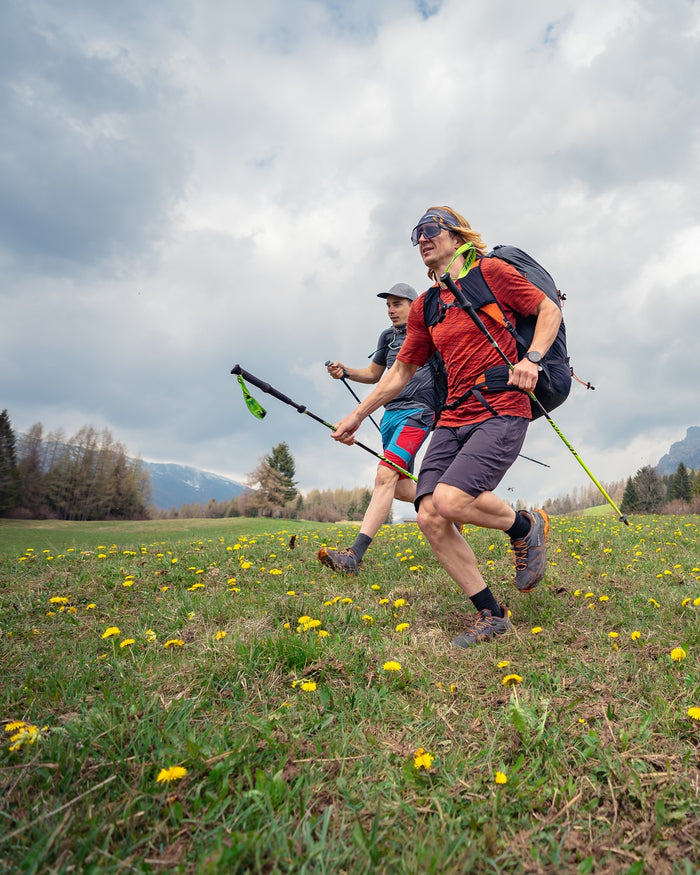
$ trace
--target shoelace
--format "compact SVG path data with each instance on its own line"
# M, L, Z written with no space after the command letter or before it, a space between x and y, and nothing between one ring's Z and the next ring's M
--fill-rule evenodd
M523 538L517 541L514 541L512 546L514 555L516 569L522 569L527 567L528 551L528 546Z

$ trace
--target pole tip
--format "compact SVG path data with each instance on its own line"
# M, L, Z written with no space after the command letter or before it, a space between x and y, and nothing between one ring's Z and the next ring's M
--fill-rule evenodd
M230 373L233 374L240 375L241 373L241 368L239 364L237 364L232 368Z

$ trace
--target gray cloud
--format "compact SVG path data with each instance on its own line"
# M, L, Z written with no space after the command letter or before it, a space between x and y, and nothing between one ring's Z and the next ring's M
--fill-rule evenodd
M6 121L0 153L0 288L3 302L0 387L15 428L38 422L72 433L85 424L108 427L131 451L149 459L180 462L243 478L280 439L290 443L303 489L372 484L374 460L359 450L336 446L322 426L263 395L269 417L255 422L242 405L230 368L238 362L331 422L341 418L354 403L342 385L328 379L322 366L327 357L363 365L387 319L376 292L400 280L425 289L425 270L407 236L427 205L450 202L492 243L515 242L543 261L569 296L564 310L575 371L598 387L592 393L578 387L554 418L598 477L617 480L656 460L697 421L698 395L693 367L700 297L695 263L700 227L695 191L698 174L698 6L675 0L661 10L646 0L581 5L541 0L526 5L446 2L336 3L270 0L246 7L185 0L104 8L75 0L53 3L7 3L0 14L0 108ZM551 470L520 460L503 484L508 496L535 502L588 481L546 422L533 425L524 452L551 463ZM379 449L371 423L360 438Z

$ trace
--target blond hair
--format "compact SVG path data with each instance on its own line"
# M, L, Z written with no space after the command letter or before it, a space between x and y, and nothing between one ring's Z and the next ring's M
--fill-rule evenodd
M434 210L441 210L451 215L454 219L454 227L448 229L451 234L457 238L464 244L471 243L478 255L483 256L487 254L488 248L482 239L481 234L473 230L469 222L452 208L448 206L431 206L425 213L429 213ZM431 280L437 281L438 277L432 269L428 269L428 275Z

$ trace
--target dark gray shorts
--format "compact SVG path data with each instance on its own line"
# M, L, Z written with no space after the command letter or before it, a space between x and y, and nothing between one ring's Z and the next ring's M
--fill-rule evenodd
M439 427L435 430L420 468L417 485L415 503L416 511L422 497L432 493L439 482L458 488L473 498L496 487L520 453L530 421L521 417L500 416L476 424L459 427Z

